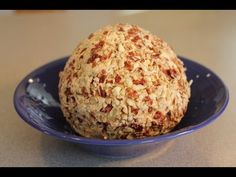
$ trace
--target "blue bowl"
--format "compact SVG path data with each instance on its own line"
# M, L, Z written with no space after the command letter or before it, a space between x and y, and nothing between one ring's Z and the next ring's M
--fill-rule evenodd
M225 109L228 103L229 97L228 90L221 79L209 69L197 63L180 56L180 59L184 62L187 72L186 72L188 80L192 79L193 83L191 87L191 96L187 111L181 122L170 132L164 135L140 139L130 140L107 140L88 138L83 137L78 135L73 131L65 120L59 106L58 89L58 83L59 79L58 75L63 69L68 57L63 57L65 58L58 59L35 70L24 78L17 87L14 94L14 105L17 112L23 120L33 127L46 134L63 140L77 143L85 150L96 153L98 155L113 157L127 157L141 155L153 149L158 150L158 146L169 140L191 133L199 129L204 127L216 119Z

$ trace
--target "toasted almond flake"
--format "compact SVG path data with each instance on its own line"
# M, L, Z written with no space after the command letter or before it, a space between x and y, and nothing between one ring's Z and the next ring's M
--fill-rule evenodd
M124 52L125 50L122 44L119 44L118 50L121 52Z
M119 60L119 62L118 63L120 68L123 68L125 65L123 60Z
M118 100L115 100L114 103L117 107L120 103Z
M123 113L127 114L128 112L128 110L126 106L123 106L121 110Z
M119 96L121 89L121 87L117 87L119 86L115 87L112 91L113 95L115 96Z
M128 87L132 87L133 83L131 78L130 77L126 77L125 79L125 83Z
M128 119L129 122L133 120L133 117L131 116L129 116Z
M127 99L127 104L130 106L136 107L136 105L135 101L134 101L131 99Z
M148 108L149 107L145 104L141 104L140 106L139 104L139 108L143 111L146 111Z

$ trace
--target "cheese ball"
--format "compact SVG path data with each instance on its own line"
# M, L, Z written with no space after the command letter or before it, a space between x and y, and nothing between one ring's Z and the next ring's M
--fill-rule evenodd
M85 39L81 41L70 57L65 66L63 71L59 73L59 95L62 111L64 116L75 132L82 136L86 137L104 139L134 139L155 136L169 132L180 122L186 111L190 96L190 84L187 80L183 63L177 56L171 47L161 39L136 25L122 24L115 24L106 26L91 34Z

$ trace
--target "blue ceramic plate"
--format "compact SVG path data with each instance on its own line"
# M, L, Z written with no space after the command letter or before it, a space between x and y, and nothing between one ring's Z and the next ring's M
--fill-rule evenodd
M188 80L192 79L193 83L191 87L191 96L186 115L174 130L167 134L148 138L132 140L105 140L86 138L75 134L65 120L59 106L58 89L58 75L63 69L68 57L64 57L43 66L35 70L24 78L16 88L14 96L14 105L16 110L22 119L33 127L48 135L50 135L60 139L77 143L83 148L89 151L100 155L118 157L136 156L147 152L153 149L158 150L158 146L164 142L193 132L204 127L220 116L226 108L229 98L229 94L227 89L222 80L210 70L203 66L197 63L182 57L179 58L184 62L187 72L187 76Z

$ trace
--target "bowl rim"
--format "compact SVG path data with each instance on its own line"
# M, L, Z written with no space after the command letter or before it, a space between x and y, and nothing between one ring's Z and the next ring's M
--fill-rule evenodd
M45 68L49 68L54 65L62 63L65 60L69 58L69 55L61 58L54 60L35 69L23 78L14 91L13 102L16 112L20 115L21 119L22 119L31 126L47 135L52 136L59 139L76 143L83 144L95 145L112 146L120 146L133 145L153 143L157 143L192 133L199 129L204 127L212 122L218 118L225 110L228 104L229 100L229 92L227 87L219 76L215 74L212 70L206 67L201 64L186 58L187 57L178 56L178 58L199 66L207 70L217 78L221 83L225 91L226 98L222 107L215 113L206 120L198 124L191 126L186 127L166 134L152 137L148 137L139 139L126 140L105 140L101 139L89 138L71 134L66 134L62 132L56 130L43 128L34 122L30 120L27 114L24 109L19 102L20 92L20 88L23 88L25 83L31 75L38 74L41 70Z

